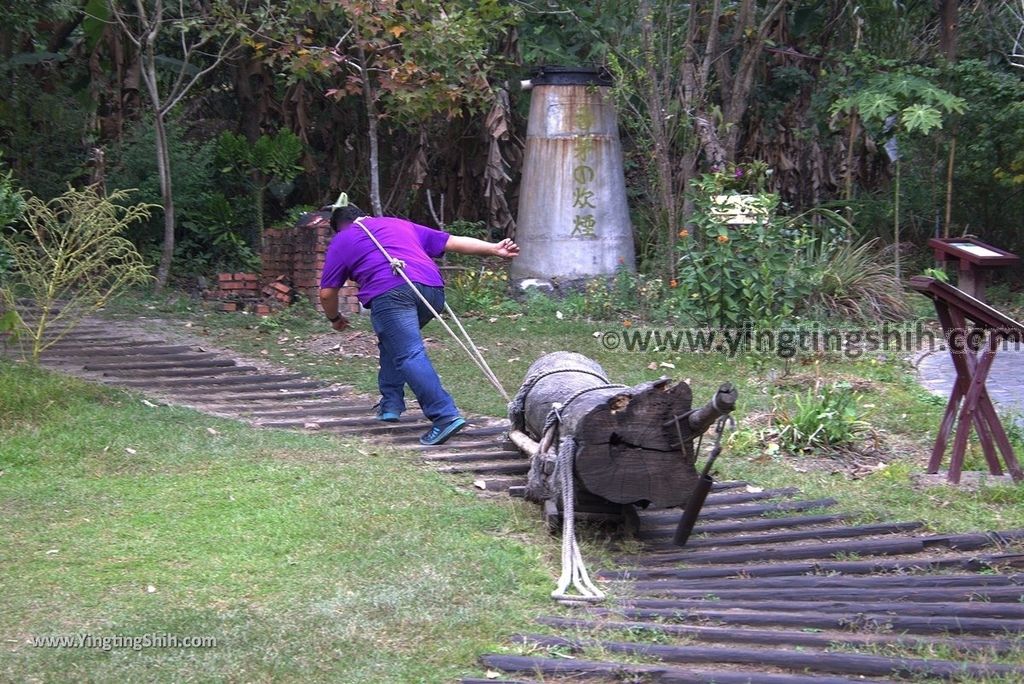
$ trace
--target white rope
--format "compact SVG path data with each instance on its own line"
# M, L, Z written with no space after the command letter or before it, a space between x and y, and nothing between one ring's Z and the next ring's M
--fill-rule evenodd
M461 322L446 302L445 309L456 323L464 335L469 346L457 335L428 301L404 272L405 263L401 260L392 257L362 221L363 216L354 221L362 229L388 261L394 273L401 276L424 305L478 366L488 380L502 396L507 403L511 398L486 362L479 350L472 341Z
M605 598L605 594L593 584L586 569L575 534L574 519L574 492L573 477L575 442L570 436L561 441L555 468L555 479L559 482L562 499L562 514L563 520L561 560L562 564L562 572L556 589L551 593L551 597L558 601L567 603L580 602L599 602ZM567 594L570 584L578 591L579 595Z

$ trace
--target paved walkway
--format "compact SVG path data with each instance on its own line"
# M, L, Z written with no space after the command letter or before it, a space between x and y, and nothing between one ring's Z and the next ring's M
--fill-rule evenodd
M988 392L1001 416L1010 417L1024 430L1024 348L1000 350L997 354L986 384ZM918 376L921 383L926 389L947 399L956 376L950 356L947 352L930 352L918 361Z

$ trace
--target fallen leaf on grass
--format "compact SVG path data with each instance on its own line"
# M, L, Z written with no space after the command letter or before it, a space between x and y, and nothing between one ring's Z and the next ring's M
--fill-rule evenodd
M147 593L155 593L157 590L155 586L153 585L147 585L146 589Z
M474 481L474 486L482 490L487 490L487 484L485 480L479 479Z
M125 451L129 454L133 455L137 454L137 450L134 449L126 446Z
M749 493L760 493L764 491L763 487L759 487L751 485L747 485L745 489Z
M158 407L158 405L149 401L145 399L140 400L145 406L149 407L154 408Z
M206 429L209 434L215 436L221 434L217 430L211 427L207 427Z
M321 425L316 422L308 422L303 424L304 429L311 430L317 430L321 429Z

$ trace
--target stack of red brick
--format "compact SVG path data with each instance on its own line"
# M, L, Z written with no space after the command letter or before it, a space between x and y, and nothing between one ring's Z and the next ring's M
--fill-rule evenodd
M280 277L261 289L259 283L259 276L254 273L219 273L217 289L203 291L204 298L219 301L219 310L227 312L249 311L259 315L268 315L275 310L293 303L298 295L285 276Z
M237 311L244 310L247 304L259 298L259 287L258 276L254 273L219 273L217 280L217 288L203 293L207 298L221 301L220 310L225 311Z
M261 290L262 295L266 298L273 301L287 306L293 303L299 295L297 291L290 284L286 276L278 276Z
M289 228L275 228L264 230L262 240L262 281L271 282L282 276L289 279L297 292L307 297L319 308L318 292L320 275L323 267L325 254L333 234L329 222L329 212L312 212L305 215L296 226ZM360 311L356 287L349 281L339 294L339 307L342 312L356 313Z

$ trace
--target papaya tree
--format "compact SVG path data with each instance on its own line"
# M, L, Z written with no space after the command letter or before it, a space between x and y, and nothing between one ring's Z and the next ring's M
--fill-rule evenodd
M893 164L895 172L893 219L893 240L895 248L894 272L896 278L900 278L900 140L917 135L925 136L943 126L945 116L952 113L963 114L967 102L926 79L905 69L897 68L891 70L877 70L862 81L852 85L848 93L832 102L831 111L833 115L856 116L868 126L876 139L885 141L885 148Z

